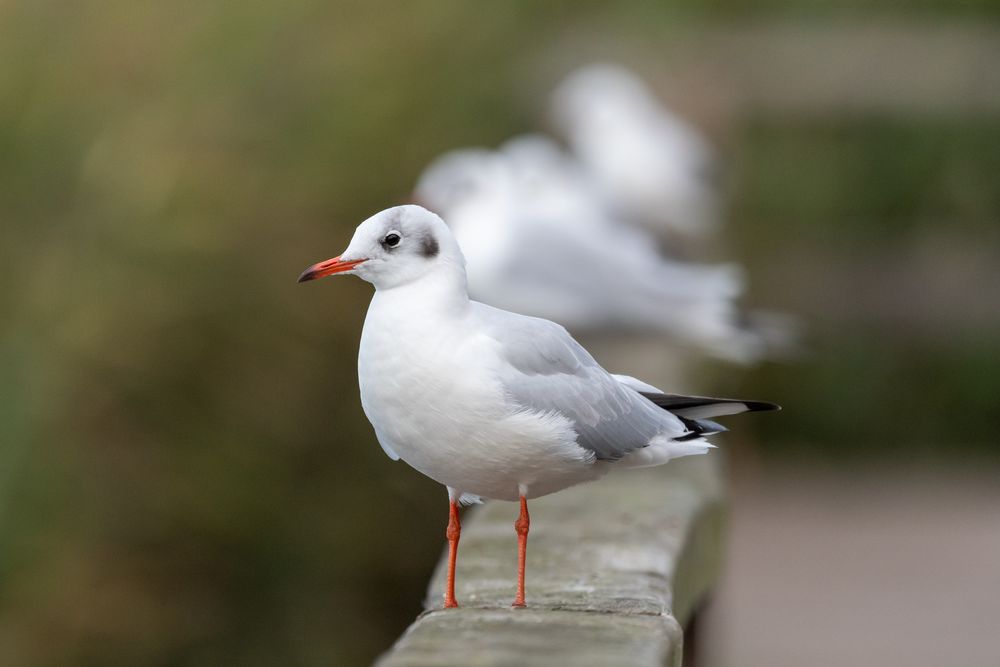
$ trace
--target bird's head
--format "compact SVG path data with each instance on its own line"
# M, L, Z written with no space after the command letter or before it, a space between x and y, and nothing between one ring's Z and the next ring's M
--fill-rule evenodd
M622 66L605 63L599 63L581 67L565 78L552 95L551 104L551 115L556 125L570 132L599 132L658 109L659 105L649 88L636 74Z
M358 226L348 247L341 255L308 267L297 280L303 282L335 274L353 274L371 283L378 289L387 289L410 283L434 272L447 271L457 272L464 278L464 258L450 231L439 216L419 206L405 205L384 210L367 219Z

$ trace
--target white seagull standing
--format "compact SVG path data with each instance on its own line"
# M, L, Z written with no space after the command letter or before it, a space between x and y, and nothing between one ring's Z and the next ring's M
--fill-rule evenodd
M515 527L519 546L515 606L524 606L524 570L529 520L527 501L601 476L614 467L636 467L662 464L673 458L706 452L712 446L702 437L725 429L705 418L778 407L768 403L670 395L631 377L610 375L559 324L494 308L468 298L464 260L460 247L441 218L417 205L389 208L362 222L342 255L310 267L299 277L300 282L335 274L355 274L376 287L362 331L359 355L359 379L362 407L388 457L402 460L447 487L450 503L448 528L449 558L444 607L457 607L453 585L460 530L458 506L485 498L521 502Z

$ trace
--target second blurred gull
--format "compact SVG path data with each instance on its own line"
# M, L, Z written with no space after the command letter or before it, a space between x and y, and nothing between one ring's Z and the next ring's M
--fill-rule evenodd
M667 333L677 342L698 347L719 358L740 362L751 362L764 355L766 344L761 335L744 325L734 303L743 288L739 269L731 265L704 265L671 261L658 255L656 241L646 232L611 218L584 171L556 145L544 137L531 135L511 140L496 151L473 149L453 151L435 160L422 174L415 192L419 201L448 219L469 263L469 290L475 297L498 307L552 319L575 331L629 330Z

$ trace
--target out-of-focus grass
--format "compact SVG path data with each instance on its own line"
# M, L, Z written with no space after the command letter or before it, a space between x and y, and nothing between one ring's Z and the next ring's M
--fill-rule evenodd
M440 4L403 9L393 3L142 4L122 2L78 5L22 2L0 8L0 196L6 235L0 254L10 278L0 296L8 321L0 346L4 403L0 578L0 662L7 664L134 664L155 661L209 664L365 663L416 613L438 545L446 496L438 486L384 457L363 419L357 397L354 355L369 288L349 281L303 287L294 283L302 267L339 251L356 223L376 209L404 200L418 168L446 146L472 141L494 141L516 129L520 102L509 93L520 63L519 44L533 33L514 7Z
M811 457L842 463L854 460L941 461L971 456L993 459L997 454L994 436L1000 427L996 396L1000 395L1000 357L994 336L939 342L915 341L899 334L878 329L813 340L814 353L791 368L773 363L756 371L751 380L737 378L719 381L732 387L730 393L752 393L779 401L784 408L780 415L740 426L741 433L752 429L765 452L807 460Z
M444 490L382 454L362 416L357 396L354 354L370 289L355 281L295 285L300 269L343 249L355 224L376 210L405 200L419 168L444 149L466 144L492 144L530 127L540 111L538 57L585 19L590 29L682 30L681 15L740 17L739 3L649 5L516 3L235 3L23 2L0 4L0 258L8 278L0 292L0 432L0 664L286 663L362 664L387 645L416 611L443 532ZM909 119L854 118L825 124L750 122L735 142L733 246L754 271L780 264L773 251L794 236L799 253L882 243L888 250L940 218L974 238L998 213L994 120L941 124ZM927 341L914 332L859 327L854 320L814 319L815 354L800 365L771 365L749 375L728 370L718 384L786 403L786 413L760 424L766 445L808 441L819 451L869 451L886 443L971 441L996 431L993 336ZM781 306L782 285L765 281L758 302ZM799 12L791 2L756 3L752 11ZM967 1L961 11L988 16L995 5ZM926 2L932 12L950 12L951 3Z
M1000 216L1000 188L994 175L1000 172L1000 153L994 149L1000 142L1000 118L887 118L872 115L820 121L761 119L747 121L733 167L738 179L733 196L733 216L750 222L742 228L737 221L733 232L747 231L739 239L741 249L751 247L756 238L766 242L774 235L786 234L847 246L875 242L899 242L904 235L946 225L952 234L972 234L994 229Z
M749 258L751 280L764 280L762 295L797 295L796 308L810 328L805 356L794 364L766 364L748 377L732 379L734 390L764 395L786 405L780 420L761 420L758 427L764 448L830 456L919 457L944 458L972 449L993 456L1000 394L1000 305L991 286L999 278L1000 240L996 223L1000 216L1000 158L994 148L1000 140L1000 123L994 118L890 118L861 116L823 122L750 120L734 155L731 235L737 248ZM758 259L769 258L754 272Z

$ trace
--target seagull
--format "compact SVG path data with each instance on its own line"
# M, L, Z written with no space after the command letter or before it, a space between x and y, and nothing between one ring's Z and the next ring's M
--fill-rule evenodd
M553 141L541 135L524 135L510 140L494 150L480 148L452 150L431 163L418 180L414 196L421 203L443 214L469 261L468 282L473 297L505 309L555 320L576 333L623 331L665 334L676 342L734 363L753 363L771 352L771 338L737 308L736 301L743 291L743 277L738 265L683 262L661 256L651 232L610 216L577 162Z
M464 257L451 231L439 216L415 204L382 210L360 224L343 254L305 269L298 282L334 275L356 275L375 287L361 335L358 363L361 404L382 448L392 460L401 460L448 488L449 518L446 533L449 549L444 608L456 607L455 571L460 533L459 505L490 499L520 502L520 513L514 525L518 541L517 583L513 607L525 607L524 573L529 525L528 501L600 477L612 469L659 465L678 457L704 453L713 447L704 436L726 430L710 418L739 412L778 409L771 403L667 394L635 378L607 373L560 324L487 306L468 298Z
M602 63L589 65L574 71L557 86L551 98L551 117L603 195L620 214L682 239L705 238L718 229L721 205L715 180L716 167L713 151L700 132L663 105L636 74L622 66Z

